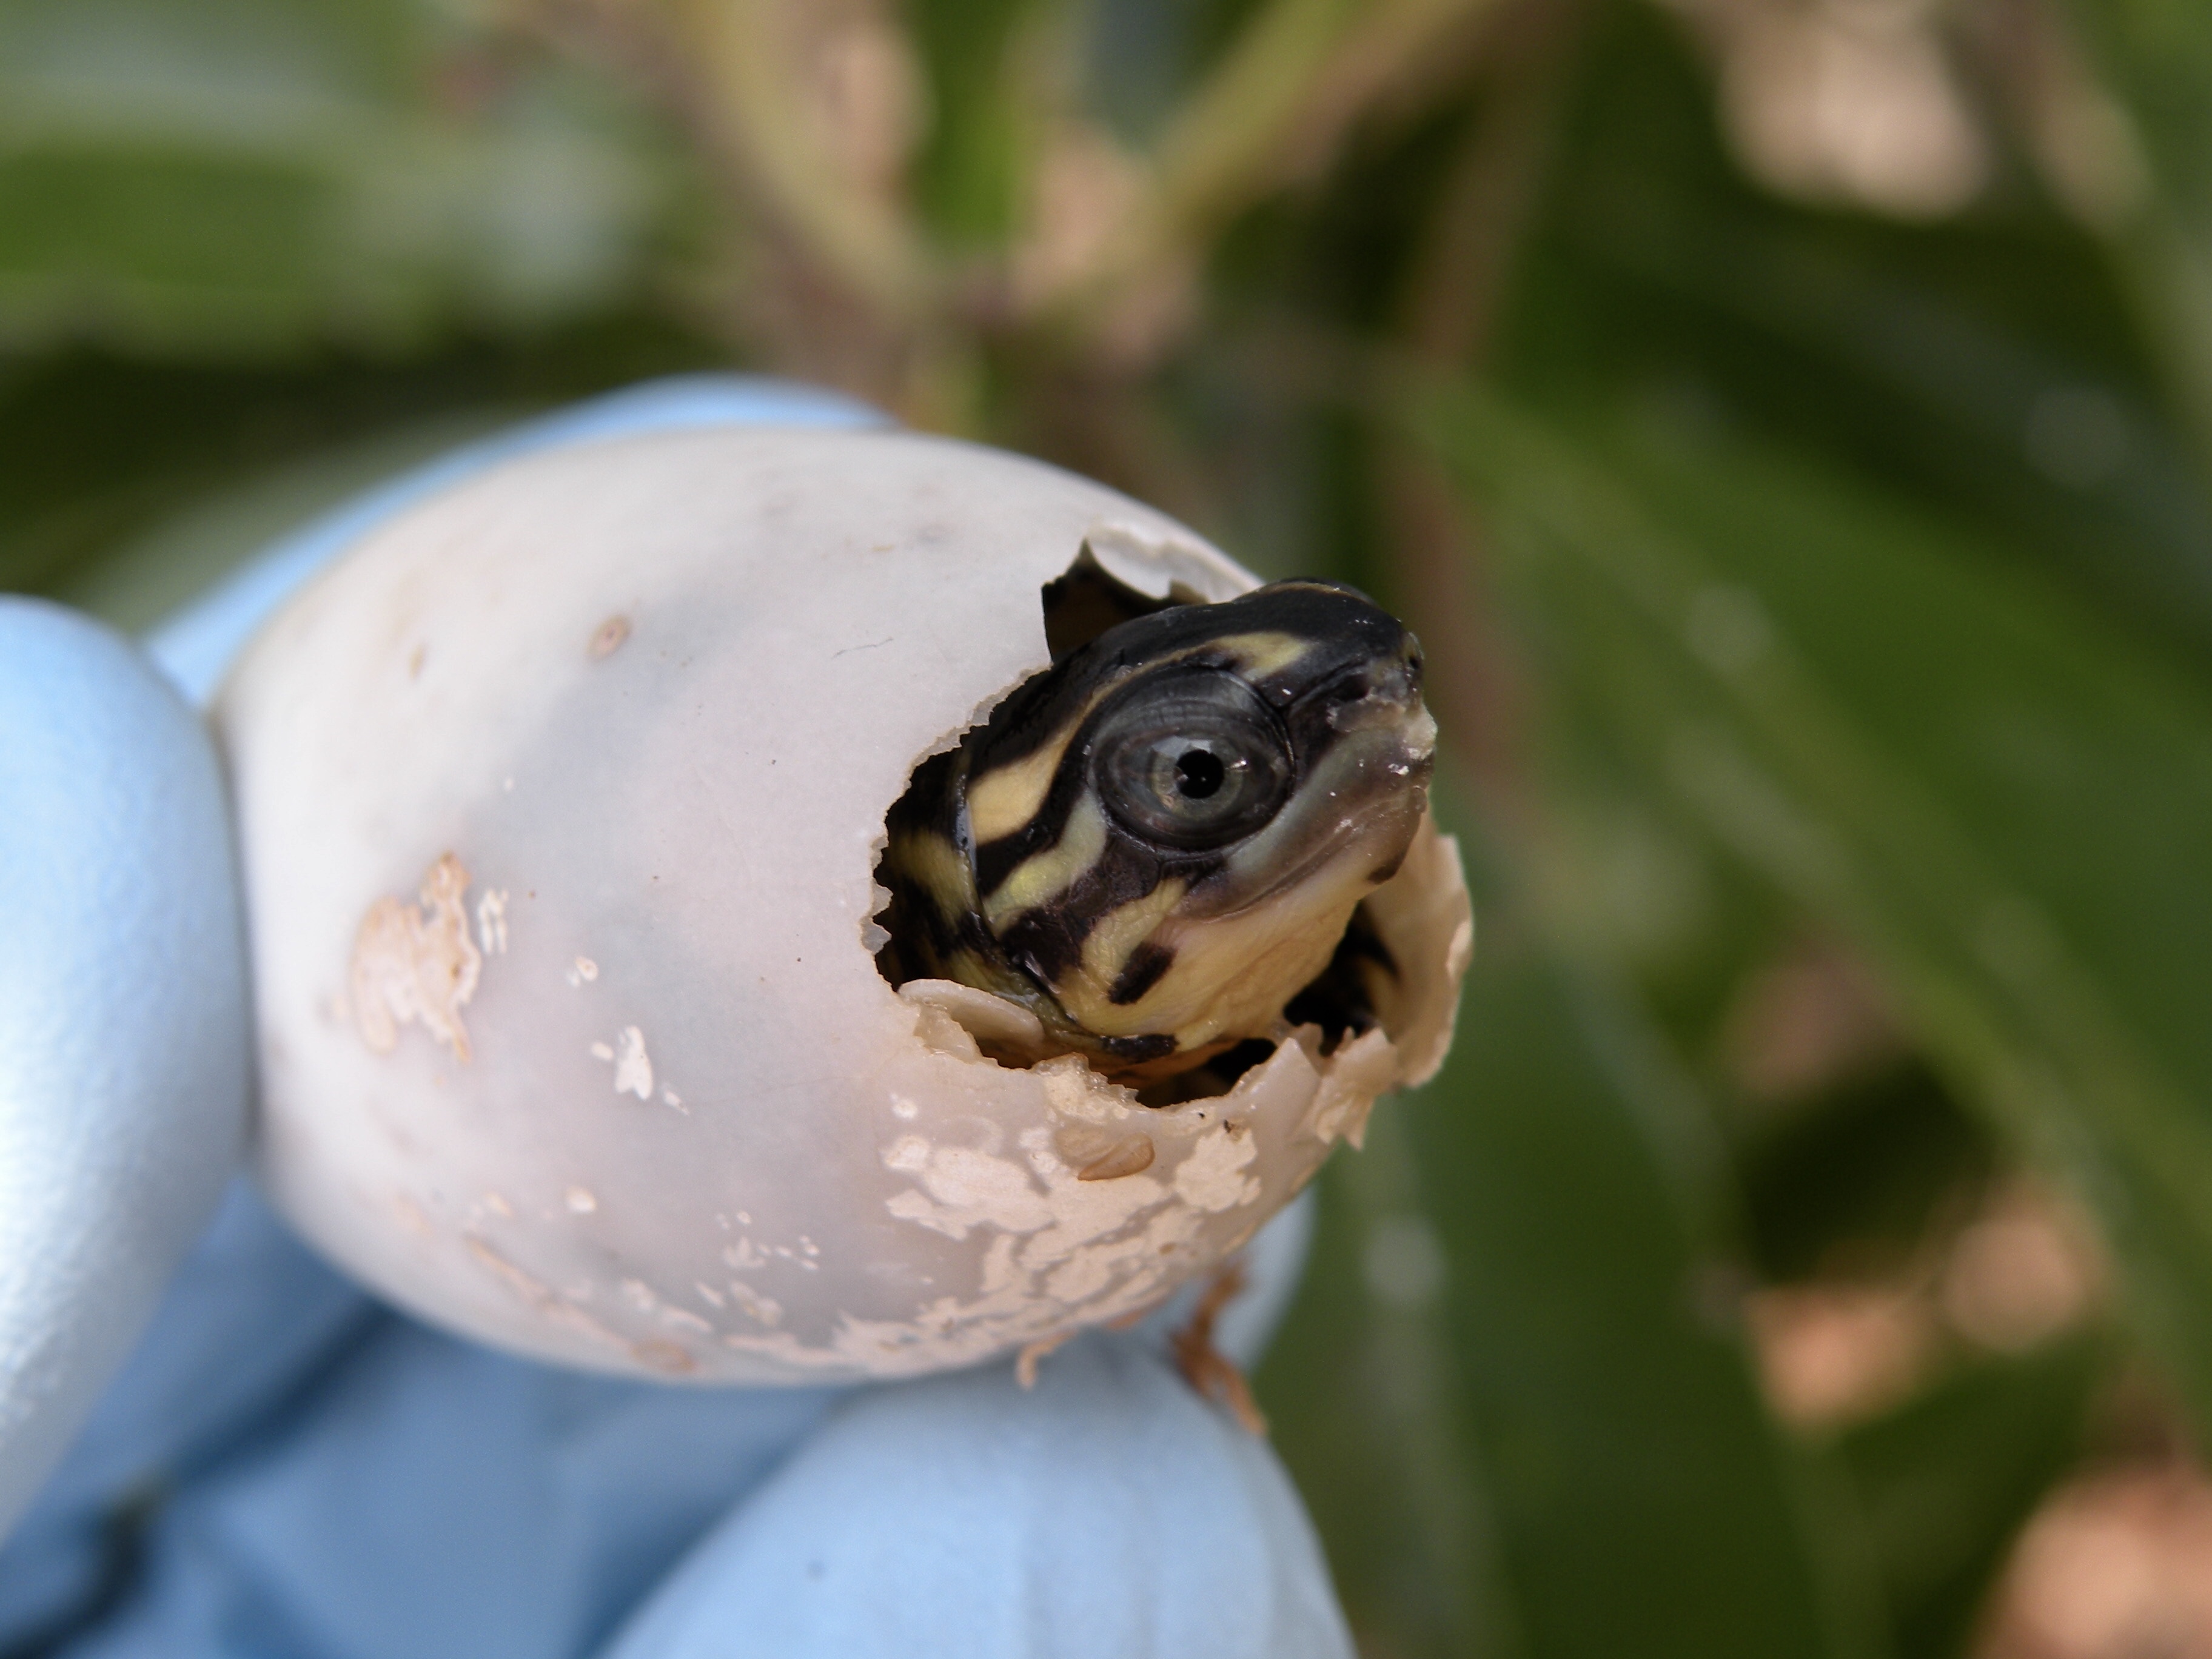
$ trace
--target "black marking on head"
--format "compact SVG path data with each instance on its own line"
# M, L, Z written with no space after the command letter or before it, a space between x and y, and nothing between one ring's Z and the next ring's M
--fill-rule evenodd
M1045 814L1042 812L1020 831L978 846L975 859L975 881L979 897L987 898L994 894L1016 869L1030 857L1053 843L1044 841L1040 822ZM1064 828L1065 812L1060 827Z
M1052 900L1008 920L997 941L1008 957L1048 989L1064 980L1080 963L1085 943L1100 919L1152 893L1164 876L1162 862L1152 852L1113 833L1098 861Z
M1137 1002L1160 981L1172 966L1176 958L1174 951L1146 939L1134 948L1109 989L1108 1001L1114 1006L1125 1006Z
M1054 906L1026 912L1009 924L995 942L1006 958L1048 990L1066 975L1080 963L1083 943L1096 917L1073 914Z
M894 848L902 837L934 832L957 846L958 829L955 798L963 756L956 750L927 757L916 767L907 790L887 814L887 832Z

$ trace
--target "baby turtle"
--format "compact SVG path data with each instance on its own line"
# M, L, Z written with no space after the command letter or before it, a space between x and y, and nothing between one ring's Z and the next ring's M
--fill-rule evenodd
M945 978L1024 1006L1041 1022L1049 1052L1079 1052L1119 1081L1149 1084L1201 1065L1246 1040L1281 1037L1286 1005L1320 981L1339 1027L1367 1024L1360 974L1389 968L1388 954L1354 918L1362 898L1396 872L1425 810L1436 728L1421 700L1419 643L1401 623L1351 587L1295 580L1213 605L1176 605L1112 626L1013 691L956 750L926 761L890 817L881 875L891 895L882 964L892 982Z

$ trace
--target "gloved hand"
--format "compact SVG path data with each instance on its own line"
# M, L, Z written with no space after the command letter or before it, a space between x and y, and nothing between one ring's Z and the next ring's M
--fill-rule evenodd
M501 435L376 491L275 549L149 641L152 658L54 606L0 599L0 1528L21 1513L0 1558L0 1656L250 1655L303 1659L493 1659L995 1656L1349 1656L1351 1646L1311 1530L1273 1454L1175 1376L1161 1349L1174 1310L1135 1332L1091 1334L1050 1357L1029 1392L1005 1363L915 1382L841 1389L688 1389L562 1372L449 1339L379 1304L306 1252L235 1171L251 1070L240 905L216 760L190 709L282 597L382 516L508 453L602 436L708 423L871 425L873 412L802 387L704 376L617 395ZM1254 1242L1251 1290L1229 1308L1221 1345L1249 1364L1295 1280L1308 1212L1294 1206Z

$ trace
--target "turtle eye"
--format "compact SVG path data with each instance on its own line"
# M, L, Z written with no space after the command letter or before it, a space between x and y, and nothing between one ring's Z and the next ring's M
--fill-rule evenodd
M1095 780L1101 799L1113 817L1139 839L1177 851L1210 851L1249 835L1273 817L1287 792L1292 769L1286 745L1275 720L1241 680L1216 673L1146 686L1108 716L1094 742Z

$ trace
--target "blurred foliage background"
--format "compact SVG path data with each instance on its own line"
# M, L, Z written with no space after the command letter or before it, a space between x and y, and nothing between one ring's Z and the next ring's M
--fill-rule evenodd
M1424 637L1455 765L1441 794L1476 866L1482 933L1455 1061L1323 1177L1321 1240L1306 1291L1258 1383L1368 1656L2146 1659L2212 1652L2212 1493L2195 1458L2212 1410L2212 11L2184 0L0 0L0 580L143 627L269 535L414 459L527 410L657 373L737 363L843 386L916 423L1042 454L1170 508L1263 571L1338 574L1400 608Z

